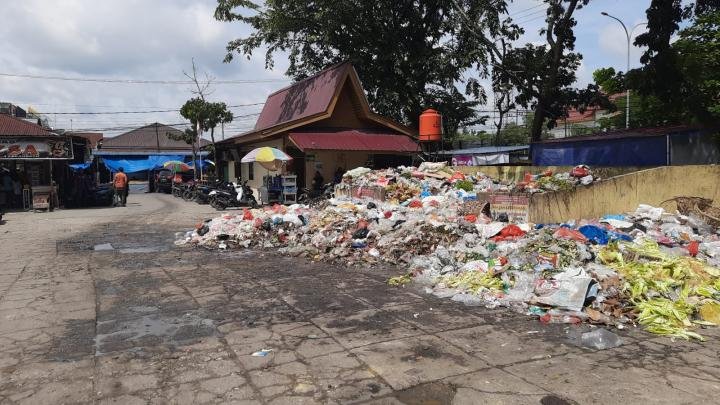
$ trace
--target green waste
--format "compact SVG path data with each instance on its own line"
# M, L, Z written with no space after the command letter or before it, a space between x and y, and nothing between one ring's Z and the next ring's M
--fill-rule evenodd
M393 277L388 280L388 285L398 287L403 286L406 284L410 283L412 280L412 273L406 273L406 274L399 276Z
M600 251L598 257L606 265L616 270L623 278L622 291L633 306L639 323L649 332L666 336L690 339L704 340L702 336L691 330L699 323L713 323L720 320L720 305L716 300L720 295L720 270L710 266L699 260L689 257L670 256L662 252L658 244L652 241L647 241L641 244L612 244Z
M461 288L466 290L475 294L485 291L502 292L504 286L502 280L494 275L492 272L485 272L471 271L455 275L445 276L441 278L442 282L449 287L454 288Z

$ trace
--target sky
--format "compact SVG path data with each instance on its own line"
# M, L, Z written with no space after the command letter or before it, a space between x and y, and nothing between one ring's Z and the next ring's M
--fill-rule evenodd
M244 24L219 22L212 18L216 0L66 0L60 1L25 0L4 3L0 21L0 85L0 101L11 102L25 108L29 106L47 115L54 128L81 130L99 130L109 137L155 121L176 125L184 121L177 112L157 112L141 114L73 115L60 113L177 110L192 94L189 84L142 84L68 81L1 76L5 74L80 78L179 81L188 80L182 73L190 71L193 57L200 72L206 72L217 81L238 80L245 82L230 84L216 83L208 99L227 102L237 119L226 128L227 137L251 129L262 106L249 104L262 103L268 94L291 83L284 75L287 61L283 54L276 56L274 70L265 70L264 51L258 51L249 59L238 56L230 63L222 63L228 41L249 34L249 29ZM600 14L605 11L622 19L629 28L644 20L649 0L592 0L588 6L577 12L576 49L584 58L578 73L578 86L592 82L592 72L597 68L610 66L625 71L627 44L624 31L618 22ZM545 24L540 0L514 0L508 14L527 30L520 43L544 43L537 31ZM633 46L631 53L631 67L638 67L641 50ZM642 26L635 30L635 36L643 31Z

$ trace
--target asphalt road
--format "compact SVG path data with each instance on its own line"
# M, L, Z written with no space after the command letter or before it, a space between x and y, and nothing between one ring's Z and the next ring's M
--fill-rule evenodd
M621 331L625 345L600 352L577 346L577 336L590 326L542 325L537 320L502 309L467 307L408 288L396 290L384 282L398 270L347 268L279 256L270 251L214 252L173 246L174 235L215 214L211 209L165 195L131 194L126 208L62 210L51 213L9 213L0 228L0 403L18 404L97 403L138 404L153 403L281 403L456 404L715 403L720 393L720 372L717 367L720 330L703 330L709 341L702 344L652 336L635 329ZM265 349L266 356L252 355Z

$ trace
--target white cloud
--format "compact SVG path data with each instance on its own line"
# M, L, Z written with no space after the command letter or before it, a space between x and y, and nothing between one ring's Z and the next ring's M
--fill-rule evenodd
M222 63L227 42L247 34L248 29L239 23L221 23L213 18L215 0L172 0L152 1L66 0L53 2L42 0L26 0L3 4L0 26L0 64L0 72L57 76L184 80L183 71L189 71L191 58L195 59L201 71L207 71L218 80L239 79L281 79L288 63L281 54L277 57L275 71L264 70L264 52L260 51L249 60L240 56L229 64ZM137 85L57 81L0 77L1 101L15 102L24 107L31 103L44 112L63 111L71 112L86 111L142 110L146 107L178 108L191 95L189 85ZM73 116L73 128L105 128L113 126L142 124L157 121L173 123L183 121L176 112L143 115ZM263 101L268 93L286 84L280 82L238 85L216 85L212 98L232 104L245 104ZM70 128L70 116L57 116L57 126ZM250 107L235 110L236 116L258 112L260 107ZM252 119L240 119L232 125L238 129L253 125Z
M606 24L604 24L598 33L598 44L601 50L608 56L612 58L613 65L620 70L625 71L627 62L627 37L623 29L620 24L614 21L610 21ZM638 26L632 32L630 52L630 57L631 69L635 67L639 64L639 60L645 48L638 47L632 44L637 36L644 31L644 26ZM636 27L637 22L631 26L627 26L629 31Z

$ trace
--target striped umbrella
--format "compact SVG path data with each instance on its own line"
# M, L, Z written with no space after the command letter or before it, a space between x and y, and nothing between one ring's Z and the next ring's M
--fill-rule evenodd
M242 163L246 163L257 162L269 170L278 170L286 162L293 159L284 152L278 149L270 147L261 147L253 150L244 156L241 160Z
M167 169L171 170L174 172L187 172L193 169L187 164L183 162L175 160L171 160L173 161L168 161L163 164L163 167Z

